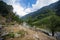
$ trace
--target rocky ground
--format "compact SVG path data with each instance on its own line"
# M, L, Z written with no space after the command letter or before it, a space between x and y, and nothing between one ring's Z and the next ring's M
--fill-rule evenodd
M41 32L32 30L23 26L19 25L20 26L16 25L13 25L15 26L6 27L3 29L7 32L14 32L16 36L13 38L8 38L4 40L57 40L55 38L47 35ZM18 35L16 35L16 31L17 32L21 30L24 30L26 32L23 37L21 37Z

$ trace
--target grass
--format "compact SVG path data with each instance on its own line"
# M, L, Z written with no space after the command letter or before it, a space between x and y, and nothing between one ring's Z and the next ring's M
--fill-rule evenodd
M16 32L21 35L21 37L25 36L25 35L27 32L23 30L19 30L21 31Z

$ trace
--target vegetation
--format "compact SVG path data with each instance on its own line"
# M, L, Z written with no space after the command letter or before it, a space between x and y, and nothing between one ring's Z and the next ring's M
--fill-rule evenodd
M26 36L24 35L28 33L27 32L23 30L21 30L15 33L13 32L10 32L6 35L5 35L1 37L5 39L10 38L21 37L22 37ZM17 34L17 35L16 36L16 34Z
M13 23L15 21L19 24L21 24L23 22L21 18L20 19L19 15L13 14L12 17L11 16Z
M16 32L22 36L20 37L24 37L27 32L23 30L19 30L21 31Z
M15 14L17 13L13 13L13 7L11 5L7 5L5 2L1 1L0 2L0 16L5 17L6 18L6 22L8 22L8 23L13 21L14 22L15 21L20 24L21 23L23 22L19 16L17 15Z
M15 34L12 32L8 34L7 37L12 38L14 38ZM5 37L6 37L6 36L5 35Z
M3 25L4 27L1 27L0 31L1 29L0 33L1 32L5 33L3 31L2 29L5 27L4 25L9 25L12 21L12 23L17 24L21 24L23 22L19 16L15 13L13 11L13 7L11 5L7 5L5 2L1 1L0 2L0 25ZM3 38L5 38L7 35L7 39L9 36L10 38L14 38L15 34L14 36L14 33L9 33L9 34L4 36ZM0 35L1 38L2 33ZM14 22L15 22L16 23L14 23Z
M10 38L14 38L15 36L16 35L12 32L11 32L8 34L1 37L5 39L3 40Z
M27 22L29 24L40 28L42 27L42 28L48 29L52 33L52 36L54 36L54 34L55 32L60 30L59 28L60 28L60 16L56 15L56 12L52 10L50 10L50 9L46 10L47 13L44 14L43 13L39 16L40 17L40 19L39 18L35 18L35 20L32 19L32 18L30 18L31 20L28 19L29 21ZM38 19L36 20L36 19ZM33 21L32 20L33 20Z
M28 18L28 21L26 21L29 25L34 26L45 29L48 29L52 34L53 37L55 33L56 32L60 31L60 10L59 12L60 8L59 9L60 5L60 1L57 2L48 6L42 8L34 12L32 12L32 13L25 16L24 15L24 19L26 17L27 20ZM30 18L31 19L29 19L29 18Z
M5 2L1 1L0 2L0 15L4 16L4 17L11 13L12 11L13 13L12 9L13 11L13 7L11 5L7 5Z
M59 25L60 27L60 18L59 20L60 17L54 15L49 17L42 19L39 23L38 25L38 21L37 24L38 26L40 23L40 25L44 25L45 27L46 28L52 32L52 36L54 36L54 33L58 30L56 29L60 30L57 28L60 28Z
M58 6L59 6L59 3L56 8L57 10L54 10L49 8L42 8L42 11L40 10L35 12L33 12L34 14L30 16L27 17L27 19L25 20L24 20L27 23L32 26L31 27L35 26L40 28L43 28L43 29L48 29L48 31L50 31L52 33L52 36L54 36L55 32L57 32L60 31L60 15L59 14L60 12L59 11L60 9L58 9L59 7ZM3 23L0 21L1 24L5 24L6 23L6 24L8 24L12 22L13 23L14 22L18 23L19 24L23 23L23 20L18 15L16 15L16 13L13 13L13 7L11 5L8 5L5 2L2 1L0 1L0 20L2 19L3 20L2 18L4 18L5 21L5 23ZM21 30L19 32L16 33L21 35L22 38L27 32L24 31L24 30ZM10 38L14 38L15 35L13 32L12 33L10 33L7 35L3 37L6 37L6 36ZM38 16L37 13L38 13ZM33 15L35 15L33 16ZM0 34L0 35L2 35ZM36 14L35 14L36 13ZM1 32L0 32L1 33ZM32 39L31 40L32 40Z

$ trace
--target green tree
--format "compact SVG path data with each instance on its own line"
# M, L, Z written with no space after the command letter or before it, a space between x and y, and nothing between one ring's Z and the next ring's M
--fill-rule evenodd
M12 20L15 21L20 24L24 22L23 21L18 15L14 14L12 16Z
M31 16L29 16L26 21L31 27L34 25L32 24L34 20L33 20Z
M4 17L10 13L11 12L13 12L13 7L11 5L7 5L5 2L1 1L0 2L0 15L4 16Z
M43 21L42 19L42 24L46 25L46 29L47 28L52 32L52 36L54 36L55 31L57 31L57 27L58 29L60 25L60 21L59 17L55 16L51 16L49 19L49 17L44 19Z
M53 37L54 35L54 33L59 30L60 26L60 17L56 15L56 13L55 12L51 10L52 11L47 12L50 13L49 16L46 17L39 20L35 22L32 23L36 26L40 26L43 25L42 28L45 28L51 31ZM51 15L50 16L50 14L51 14Z

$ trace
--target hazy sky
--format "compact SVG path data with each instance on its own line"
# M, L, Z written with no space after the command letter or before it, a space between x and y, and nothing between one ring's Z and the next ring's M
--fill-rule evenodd
M37 10L44 6L46 6L59 0L2 0L8 4L13 6L14 10L12 10L18 14L18 15L23 16L29 13Z

